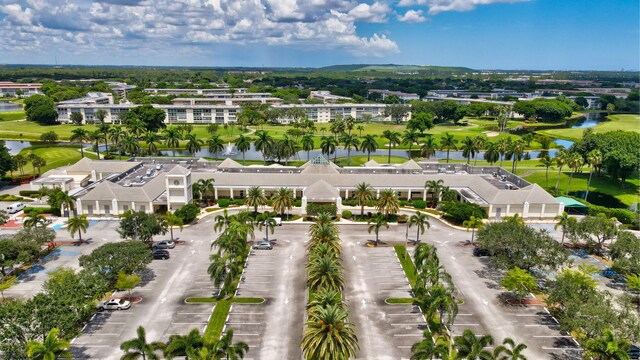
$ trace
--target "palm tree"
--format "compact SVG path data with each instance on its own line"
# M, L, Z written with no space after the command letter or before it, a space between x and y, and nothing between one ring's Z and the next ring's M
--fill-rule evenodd
M338 291L342 291L344 284L344 277L340 260L336 255L329 255L327 256L311 258L307 266L307 282L310 289L314 291L318 289L322 289Z
M151 131L147 131L143 136L143 140L144 140L147 146L147 153L151 155L154 155L158 153L157 143L159 143L161 139L159 135L156 133Z
M184 224L182 218L176 215L170 211L167 211L165 215L163 216L163 220L166 226L169 228L171 241L175 240L174 239L173 231L173 227L179 227L181 231L182 230Z
M278 141L277 152L279 158L284 158L285 162L285 166L287 166L289 158L293 157L297 152L297 142L289 137L288 135L284 135L282 140Z
M376 135L366 134L368 135L365 135L361 143L361 149L362 151L366 151L368 155L368 157L367 161L370 161L371 152L375 152L377 149L378 144L377 143L375 139Z
M342 305L342 294L338 291L335 290L319 289L309 301L307 307L309 312L313 312L319 308L325 307L329 305Z
M77 197L74 196L69 194L69 191L60 191L57 195L58 199L60 202L63 208L63 214L66 210L68 218L71 216L71 212L76 209L75 208Z
M433 261L439 261L437 256L437 252L436 248L428 244L423 244L421 243L416 246L414 254L414 264L416 268L422 268L425 263Z
M380 228L384 227L388 229L389 225L387 221L385 216L381 214L377 214L370 219L369 218L368 224L372 224L368 227L368 231L369 235L372 231L376 234L375 245L377 246L379 242L379 234Z
M301 145L303 150L307 152L307 161L311 160L310 159L310 151L314 149L315 144L314 143L313 135L309 134L305 134L302 138L301 141Z
M525 142L519 139L511 143L511 147L509 151L512 153L512 173L515 173L517 168L517 162L521 160L523 154L526 146Z
M34 213L29 216L30 217L25 220L24 219L23 226L26 228L33 228L42 227L42 228L46 227L47 221L47 220L42 214L38 214Z
M82 242L82 232L86 232L89 225L89 221L87 219L87 214L83 214L78 216L70 217L67 221L68 230L74 239L74 234L77 232L79 236L79 241Z
M164 137L166 146L172 149L173 157L175 157L175 149L180 146L180 141L182 138L182 133L179 128L173 126L169 126L163 130Z
M567 164L571 169L573 171L571 171L569 180L565 195L569 192L573 176L578 170L580 168L583 166L584 162L583 156L576 152L575 152L571 154L567 160Z
M554 226L554 230L558 230L558 227L562 227L562 235L561 244L564 244L565 234L567 229L571 226L572 220L572 218L575 222L575 218L570 217L566 211L561 214L562 215L558 215L554 218L557 222Z
M271 198L272 204L274 211L279 212L282 217L284 217L284 212L292 208L293 208L295 199L293 195L293 191L288 188L281 187L278 190Z
M232 328L228 328L217 343L217 350L218 354L223 356L224 359L229 360L234 360L243 359L245 355L249 350L249 345L241 341L234 343L233 338L234 332Z
M442 191L444 181L440 179L438 180L429 180L425 182L425 188L429 190L427 191L432 193L432 207L434 208L437 206L437 202L440 195Z
M275 219L265 212L265 213L258 215L256 219L256 226L257 224L259 230L262 231L263 227L265 230L265 240L269 242L269 238L268 237L270 231L273 235L276 224L276 223Z
M267 200L265 196L263 191L257 186L253 186L248 189L245 199L245 205L250 206L254 208L254 213L258 213L258 207L263 206L267 204Z
M241 272L241 264L238 263L237 258L238 256L234 254L229 254L225 255L216 253L210 256L211 263L207 269L207 271L215 287L220 288L221 293L230 291L236 278Z
M165 357L168 359L172 359L176 357L186 356L189 359L188 352L201 349L205 344L204 339L198 330L194 328L186 335L177 335L175 334L170 336L166 347L163 352Z
M362 125L358 125L356 128L359 132L359 136L362 136L362 131L366 128Z
M373 192L373 188L367 182L357 183L353 197L357 202L357 203L361 208L361 218L364 214L364 208L367 203L375 199Z
M81 156L83 159L84 155L83 148L83 144L87 139L88 141L88 136L87 131L81 128L77 128L72 130L72 136L71 134L70 139L72 142L76 142L80 143Z
M30 359L39 360L53 360L61 358L72 359L72 354L70 350L70 344L68 341L58 338L60 330L57 328L52 328L44 339L42 343L33 340L28 342L26 349L27 355Z
M412 156L412 148L415 143L418 142L420 135L417 131L413 130L408 130L406 131L405 131L402 137L402 144L405 145L409 145L409 157L411 160Z
M205 201L207 200L207 196L206 196L208 193L214 195L215 187L214 188L215 179L211 178L207 178L209 179L200 179L198 182L199 186L199 190L200 190Z
M427 216L418 210L416 213L409 218L408 225L408 229L415 224L417 228L416 239L416 243L419 244L420 242L419 236L425 232L425 227L430 229L430 223Z
M500 154L498 150L498 146L497 143L489 142L486 145L486 149L484 155L484 159L490 164L492 164L496 162L500 159Z
M266 159L272 147L274 142L272 137L265 131L261 130L262 131L256 131L257 138L254 144L256 150L260 151L263 156L263 161L266 166Z
M121 358L121 360L133 360L141 358L144 360L159 360L160 358L156 353L157 350L161 350L165 345L159 342L147 343L146 334L144 327L140 326L136 329L137 337L126 341L121 344L120 349L126 352Z
M616 338L615 334L609 329L605 329L604 333L601 337L587 340L584 347L586 351L585 356L600 360L622 360L630 358L628 353L630 346L629 340L622 338L620 339Z
M462 144L462 148L461 146L463 157L467 158L467 164L469 164L472 156L475 157L476 151L476 145L475 140L468 136L463 139Z
M522 343L516 344L514 340L510 338L505 338L503 341L503 345L496 347L494 351L494 355L495 359L504 360L528 360L522 353L527 347L527 345ZM505 346L508 345L509 347Z
M457 150L457 149L456 145L458 141L454 139L454 136L448 133L446 133L441 136L441 150L446 149L447 151L447 157L446 162L449 163L450 150L452 149Z
M436 154L436 150L438 145L432 135L427 135L421 147L421 155L428 158L435 155Z
M96 130L92 132L88 132L88 140L95 142L95 147L97 154L97 158L100 159L100 149L99 151L100 140L102 140L104 135L103 134L98 128L97 130Z
M540 159L540 165L538 166L542 166L545 167L545 171L546 185L547 189L549 186L549 178L548 176L549 168L553 166L554 165L554 161L550 156L546 155Z
M107 113L104 109L99 109L94 112L94 118L95 118L99 121L100 125L105 125L104 122L105 117L106 119Z
M119 148L119 144L120 140L124 137L125 134L120 125L112 125L109 129L109 138L116 148Z
M218 215L215 217L215 221L214 230L218 232L222 230L226 230L230 224L232 220L232 217L228 215L228 212L225 208L222 215Z
M355 134L346 134L342 136L342 141L344 145L344 146L347 150L347 166L350 166L350 156L351 148L353 148L357 151L360 144L360 142L358 138Z
M395 190L391 189L386 189L380 192L380 196L376 203L376 207L377 211L381 212L387 216L391 214L397 213L400 207L400 204L396 195Z
M234 144L236 146L237 150L241 152L242 154L243 166L245 163L245 155L246 151L250 150L251 144L249 138L244 136L245 135L239 135L239 137L235 139Z
M136 156L139 151L140 147L139 146L138 139L132 134L126 134L119 144L119 146L124 153L132 156Z
M413 360L438 359L445 360L458 360L459 358L455 349L451 345L451 341L447 337L440 335L436 335L435 342L430 330L425 330L423 336L423 340L414 344L411 349L412 353L410 359Z
M591 167L588 180L587 187L584 200L587 200L589 194L589 190L592 177L593 171L601 166L603 159L602 153L599 149L594 149L587 154L587 162Z
M474 154L478 154L483 147L484 147L487 142L487 138L485 136L479 135L473 139L474 143ZM477 156L474 155L474 167L477 163Z
M554 158L556 165L558 168L558 174L556 184L554 190L557 194L560 178L561 172L564 165L567 164L567 160L569 159L569 153L568 153L563 149L561 149L555 156Z
M335 137L325 136L327 137L322 137L321 140L320 147L323 154L327 154L327 157L330 157L331 154L336 153L336 149L338 145L338 141ZM336 159L334 156L334 163Z
M207 144L209 152L214 154L214 157L217 158L219 153L224 150L224 144L220 136L216 134L214 134L207 140Z
M355 358L357 352L359 347L354 325L347 321L348 313L341 305L329 305L328 306L319 308L309 315L309 320L305 324L305 329L301 345L303 350L303 354L306 359L344 359Z
M139 136L146 130L146 126L144 122L142 120L138 119L131 119L126 122L125 126L131 134L135 135L136 139L139 139Z
M476 229L480 229L480 228L483 224L483 219L479 217L471 216L468 220L464 221L463 224L467 230L472 229L472 236L471 243L474 244L474 238Z
M493 339L491 335L486 335L478 336L468 329L465 329L461 336L456 336L454 339L454 344L458 353L458 358L463 359L475 360L479 358L482 359L490 358L492 355L489 351L484 349L484 348L493 344Z
M203 143L202 139L197 139L197 136L193 133L188 133L185 137L186 142L187 140L186 146L186 150L194 157L195 153L201 150Z
M426 312L431 315L437 313L440 325L448 324L452 324L458 311L457 301L453 297L450 290L439 284L430 288L427 297L422 305L426 305ZM447 318L445 322L445 313Z
M391 150L392 146L394 146L400 143L401 141L400 137L401 137L400 133L395 131L387 130L385 130L382 136L388 140L388 164L390 164Z

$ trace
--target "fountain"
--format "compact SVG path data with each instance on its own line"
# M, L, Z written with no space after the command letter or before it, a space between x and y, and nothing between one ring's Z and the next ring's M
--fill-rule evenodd
M229 156L236 155L236 152L233 152L233 146L231 142L229 142L225 148L225 152L224 155Z

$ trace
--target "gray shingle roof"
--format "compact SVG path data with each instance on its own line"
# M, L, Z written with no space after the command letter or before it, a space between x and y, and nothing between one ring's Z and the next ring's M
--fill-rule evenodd
M304 196L306 196L308 201L333 201L340 196L338 189L330 184L323 180L319 180L304 189Z
M140 165L141 162L120 161L114 160L105 160L95 161L85 157L80 160L73 165L68 167L67 172L85 172L89 173L94 170L100 173L123 173L127 171Z
M114 198L121 202L125 202L129 201L134 202L149 202L154 200L164 193L166 191L165 180L165 176L157 176L146 183L142 186L132 187L127 187L107 181L103 181L85 195L81 197L81 201L112 201Z

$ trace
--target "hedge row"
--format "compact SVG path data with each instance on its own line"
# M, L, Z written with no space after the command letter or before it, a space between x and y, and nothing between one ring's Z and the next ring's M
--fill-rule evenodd
M316 215L322 213L327 213L331 215L335 216L337 212L337 208L335 204L321 204L309 203L311 204L307 204L306 209L307 214L312 215Z

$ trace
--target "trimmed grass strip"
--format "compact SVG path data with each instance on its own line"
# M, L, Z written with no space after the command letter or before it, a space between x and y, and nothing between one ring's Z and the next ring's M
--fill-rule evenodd
M416 281L417 275L415 268L410 256L407 251L406 247L403 245L395 245L394 248L400 262L409 282L411 287L415 288Z
M215 306L213 313L206 328L204 336L207 339L219 339L231 306L234 299L224 299L218 301Z
M389 298L384 301L388 304L411 304L414 302L414 298Z

